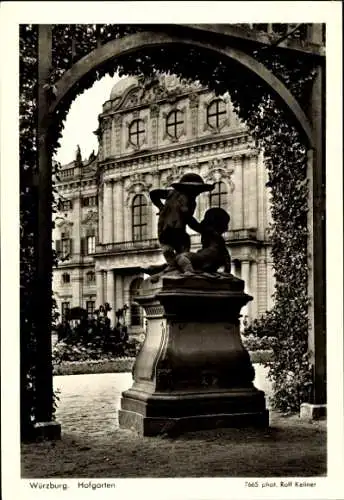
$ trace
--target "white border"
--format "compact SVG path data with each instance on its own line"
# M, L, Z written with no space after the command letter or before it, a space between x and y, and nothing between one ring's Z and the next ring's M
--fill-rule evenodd
M327 196L327 311L328 371L329 473L327 478L316 478L317 489L293 489L288 498L339 498L343 490L343 472L344 468L343 443L343 325L342 262L343 258L342 209L342 61L341 2L269 2L125 2L2 2L0 11L1 89L1 222L2 236L1 262L2 320L2 463L4 498L29 499L40 494L23 487L25 481L20 479L19 444L19 429L16 423L19 407L19 234L18 75L18 23L172 23L289 22L327 22ZM102 495L110 494L112 498L127 498L138 495L142 498L157 499L177 498L184 499L258 498L286 498L286 490L256 490L244 488L244 479L159 480L141 479L137 480L116 480L117 490L102 491ZM58 494L75 499L89 495L76 490L61 493L49 492L53 496ZM40 497L47 498L45 491Z

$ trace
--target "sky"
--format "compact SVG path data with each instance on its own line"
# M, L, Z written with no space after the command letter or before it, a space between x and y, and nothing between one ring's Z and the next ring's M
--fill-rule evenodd
M95 82L93 86L75 99L71 106L68 114L64 123L64 127L60 141L61 145L55 156L55 160L61 163L62 165L74 160L77 146L79 144L83 159L88 158L93 149L97 154L98 145L98 141L96 136L93 132L98 128L98 116L101 112L103 103L109 99L110 93L113 86L120 78L115 74L113 78L107 75L100 80Z

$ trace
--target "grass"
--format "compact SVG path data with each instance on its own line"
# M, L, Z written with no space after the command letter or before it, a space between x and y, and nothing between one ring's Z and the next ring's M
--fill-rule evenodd
M287 417L277 413L271 413L271 426L268 430L240 429L218 429L188 433L175 438L143 438L130 431L113 427L112 431L102 432L100 427L98 434L68 433L63 435L60 441L22 444L22 478L136 478L141 477L164 478L203 477L310 477L326 475L326 421L302 422L297 415Z

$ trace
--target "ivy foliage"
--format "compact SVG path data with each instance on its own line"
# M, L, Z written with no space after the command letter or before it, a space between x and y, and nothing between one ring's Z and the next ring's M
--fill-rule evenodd
M307 355L308 320L307 315L307 207L306 150L301 137L274 97L258 78L234 61L230 63L213 53L190 46L177 45L152 48L108 62L87 75L75 85L56 110L49 132L52 156L58 149L64 121L74 99L106 74L154 76L158 72L178 75L181 79L197 81L219 95L228 92L238 115L246 124L258 147L263 148L271 192L273 223L270 229L276 286L274 308L260 322L255 330L269 332L278 339L274 346L275 363L269 368L275 391L275 407L284 410L298 410L301 401L307 401L311 383L311 371ZM35 236L37 232L37 194L34 184L34 177L37 167L36 124L37 100L37 25L20 25L20 117L21 227L21 325L22 419L24 426L34 419L34 387L35 318L32 312L32 293L36 275ZM102 43L146 29L139 25L53 25L52 66L47 86L53 102L55 83L75 62ZM264 64L287 86L305 110L314 73L311 59L269 47L252 52L252 56Z

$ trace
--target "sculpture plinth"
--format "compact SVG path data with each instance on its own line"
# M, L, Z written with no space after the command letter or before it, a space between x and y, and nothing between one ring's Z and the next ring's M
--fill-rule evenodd
M189 430L231 426L268 426L268 418L264 394L253 386L254 372L248 353L242 344L239 329L240 310L252 297L244 293L244 282L234 277L214 277L202 275L178 275L164 276L154 285L150 280L144 281L140 295L137 300L145 310L147 318L147 334L142 348L136 360L133 370L134 383L130 389L122 394L119 422L121 427L132 428L143 435L151 435L178 433Z

